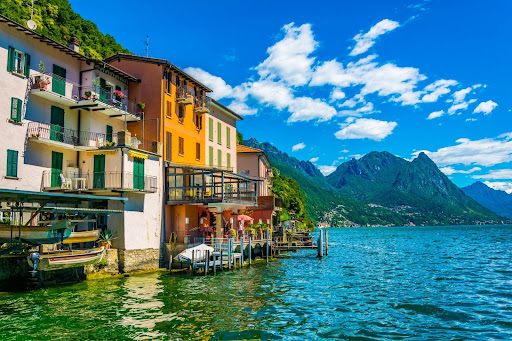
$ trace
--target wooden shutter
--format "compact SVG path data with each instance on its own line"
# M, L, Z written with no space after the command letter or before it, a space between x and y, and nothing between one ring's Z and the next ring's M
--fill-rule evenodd
M25 53L24 62L24 76L28 78L30 74L30 55Z
M179 153L180 155L184 155L184 138L180 137L179 138Z
M8 72L12 72L14 69L14 59L15 51L13 47L9 46L8 49L8 53L7 70Z
M200 143L196 143L196 160L201 160L201 145Z
M226 156L227 160L226 159L227 163L227 165L228 171L231 167L231 154L229 153L228 152Z
M133 159L134 171L133 170L134 178L134 186L133 184L134 189L144 190L144 159L140 158L135 158Z
M167 101L166 115L168 118L172 118L172 110L171 112L172 108L171 103L170 101Z
M218 144L222 144L222 133L221 122L217 122L217 132Z
M230 131L230 127L226 127L226 142L227 148L230 148L230 135L231 137Z
M106 93L106 80L102 78L100 78L100 89L96 89L98 92L99 90L99 99L104 102L105 101L106 101L107 94Z
M13 98L15 97L11 98L11 120L18 122L21 122L21 116L22 104L22 100L17 98Z
M222 150L218 149L218 167L221 168L222 166Z
M209 140L212 141L213 141L213 120L210 116L209 121Z
M113 138L113 130L112 126L108 125L106 127L106 141L108 142L112 142Z
M52 159L51 180L51 187L60 187L61 185L61 180L60 175L62 172L63 157L63 153L52 151Z
M209 165L213 167L214 162L213 161L214 153L213 146L209 146Z
M7 167L6 176L11 177L17 177L17 171L18 155L18 151L11 150L7 150Z
M172 135L170 132L166 132L166 160L170 162L171 160L172 162Z

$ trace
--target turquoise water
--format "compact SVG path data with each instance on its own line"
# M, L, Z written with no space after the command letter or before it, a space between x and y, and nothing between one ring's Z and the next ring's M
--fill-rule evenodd
M385 340L512 339L512 227L412 227L329 229L330 255L318 260L313 251L298 252L268 265L260 265L207 277L171 276L163 272L117 279L93 280L73 285L53 287L26 293L0 294L0 334L4 340L73 340L96 339L136 340L151 339L171 340L206 339L220 340L259 339L309 340L314 339Z

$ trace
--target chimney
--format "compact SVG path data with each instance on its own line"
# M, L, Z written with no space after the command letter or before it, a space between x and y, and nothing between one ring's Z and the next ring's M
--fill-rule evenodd
M76 52L79 52L79 42L78 38L74 37L73 37L71 38L70 38L68 47L72 50Z

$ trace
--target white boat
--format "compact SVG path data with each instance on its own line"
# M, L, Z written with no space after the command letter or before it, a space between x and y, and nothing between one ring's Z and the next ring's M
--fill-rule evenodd
M97 229L98 230L95 230L72 232L68 238L64 239L62 243L64 244L81 243L86 242L90 242L98 240L100 235L101 230Z
M206 255L206 251L209 251L211 256L215 248L210 247L205 244L201 244L201 245L187 249L182 252L175 257L178 261L192 261L192 257L196 263L198 261L200 262L205 260Z
M57 243L71 236L73 224L71 221L64 219L52 223L45 226L25 226L17 227L19 226L0 224L0 243L7 243L13 241L13 242L17 241L20 236L23 243L24 242L34 244L52 244Z
M35 270L44 271L48 271L67 268L78 267L90 264L94 264L100 262L104 254L104 247L100 247L94 249L59 252L55 252L46 254L42 254L35 256L32 254L27 258L30 266ZM35 268L33 259L37 259Z

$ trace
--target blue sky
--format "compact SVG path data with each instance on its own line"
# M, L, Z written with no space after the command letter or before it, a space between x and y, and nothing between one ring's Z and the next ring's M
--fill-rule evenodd
M478 180L485 181L494 188L512 190L512 105L509 82L511 74L512 30L509 15L512 11L512 2L450 1L290 1L205 1L185 2L151 1L151 5L133 1L95 3L70 0L73 9L87 19L94 21L102 32L110 34L134 53L145 54L143 41L149 33L150 56L166 58L214 89L212 96L245 116L238 128L245 136L272 143L283 151L300 159L311 160L326 174L340 163L374 150L387 151L408 159L414 158L419 151L425 151L456 184L463 186Z

